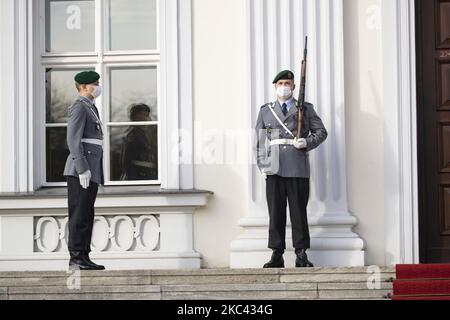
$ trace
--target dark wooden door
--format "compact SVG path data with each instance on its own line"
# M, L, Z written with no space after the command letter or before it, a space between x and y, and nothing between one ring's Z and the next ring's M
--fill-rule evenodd
M418 144L419 169L420 257L422 263L437 263L450 262L450 0L416 0L417 52L418 98Z

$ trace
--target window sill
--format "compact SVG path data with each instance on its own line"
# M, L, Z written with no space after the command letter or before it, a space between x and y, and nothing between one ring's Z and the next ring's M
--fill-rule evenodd
M121 196L144 195L179 195L214 194L210 191L192 189L188 190L171 190L161 189L160 187L148 186L100 186L98 192L98 196ZM67 197L67 187L53 187L49 188L42 188L33 192L23 193L0 193L0 200L7 199L30 198Z
M213 195L213 192L202 190L165 190L158 187L140 186L104 186L99 188L96 204L97 208L149 207L189 207L193 208L206 206L209 196ZM67 208L67 188L63 187L59 188L42 188L34 192L22 193L0 193L0 211L20 209L30 209Z

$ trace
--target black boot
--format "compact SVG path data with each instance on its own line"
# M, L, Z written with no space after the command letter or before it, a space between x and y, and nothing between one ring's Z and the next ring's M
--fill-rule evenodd
M295 252L297 257L296 260L296 267L299 268L310 268L314 267L313 265L308 259L305 249L296 249Z
M70 251L69 271L70 270L104 270L105 268L106 267L102 266L97 265L90 260L88 254L82 251Z
M284 260L283 258L284 250L282 250L274 249L272 255L271 260L262 267L265 268L284 268Z
M105 270L105 266L101 265L99 265L95 263L90 259L89 254L86 253L85 256L86 256L86 260L88 261L90 265L96 268L96 270Z

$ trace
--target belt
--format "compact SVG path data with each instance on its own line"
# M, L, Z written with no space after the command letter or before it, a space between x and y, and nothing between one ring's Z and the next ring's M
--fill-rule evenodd
M150 162L140 161L135 160L131 162L133 164L137 166L139 166L147 168L155 168L155 165L154 164Z
M80 140L82 141L80 142L91 144L102 146L103 146L103 140L97 139L92 139L84 138Z
M270 141L270 146L279 145L293 145L295 140L293 139L275 139Z

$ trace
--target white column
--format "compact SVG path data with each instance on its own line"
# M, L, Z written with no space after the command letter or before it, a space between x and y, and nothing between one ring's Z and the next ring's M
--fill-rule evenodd
M346 184L345 109L344 86L343 23L342 0L248 0L249 30L249 72L252 91L249 103L252 107L249 117L253 128L261 105L275 99L271 82L277 71L288 69L295 71L298 79L305 34L309 37L308 53L307 100L314 104L329 133L327 141L310 155L311 167L311 195L308 210L311 238L310 260L317 266L364 266L364 241L351 230L357 223L357 219L348 212ZM249 191L252 196L249 205L248 215L239 222L244 231L231 245L230 264L232 268L240 268L261 267L269 258L272 252L267 248L268 236L268 217L265 193L265 183L256 166L252 165L249 169L250 179ZM294 266L295 257L293 253L285 254L286 266ZM290 228L288 229L286 242L288 251L293 251Z
M30 173L32 169L30 158L32 151L32 144L30 143L29 128L30 115L29 111L30 101L30 78L29 49L28 35L30 22L29 15L30 0L6 0L1 2L0 19L1 26L0 30L2 42L0 50L0 62L1 66L0 83L2 116L0 122L0 132L2 160L0 168L1 179L0 184L0 192L24 192L31 191L33 182Z
M386 119L384 129L385 150L384 163L384 172L385 244L385 265L392 265L406 263L419 263L419 228L417 143L416 74L414 0L382 0L383 30L383 51L385 114L390 114Z
M160 102L164 107L160 116L160 121L165 124L161 129L161 159L162 163L161 178L163 189L190 189L194 188L193 173L193 128L192 83L192 35L191 0L160 0L159 13L161 18L160 29L160 41L161 63L160 67L161 89L161 97Z

